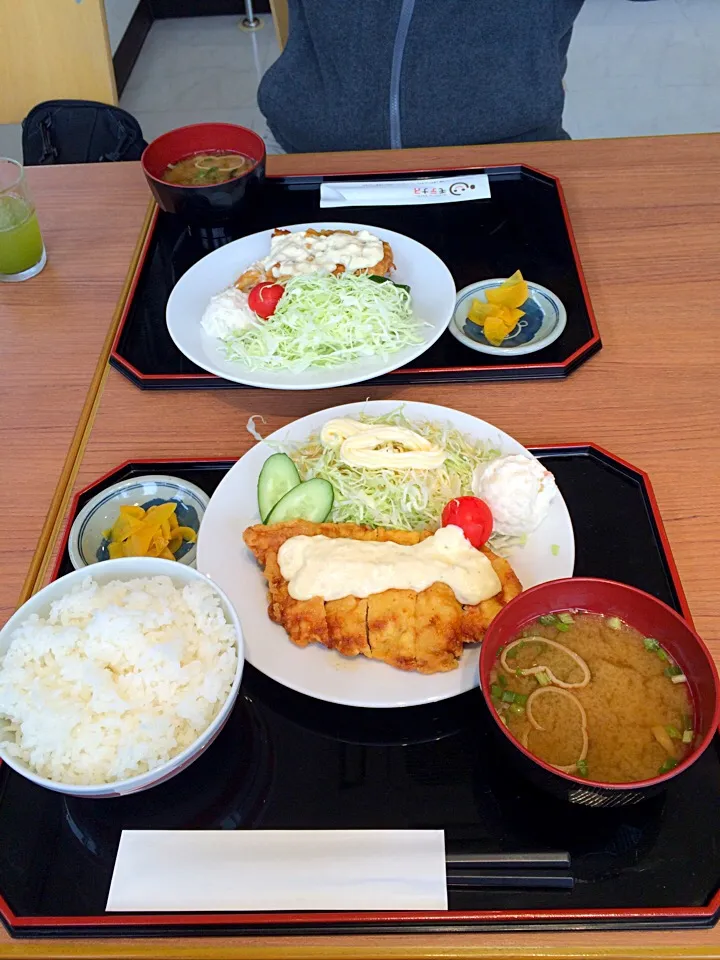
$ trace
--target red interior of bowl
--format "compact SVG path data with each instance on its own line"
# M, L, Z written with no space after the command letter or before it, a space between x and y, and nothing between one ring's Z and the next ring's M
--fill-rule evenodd
M244 171L242 177L247 176L265 157L265 145L261 137L250 129L228 123L203 123L178 128L162 135L150 143L143 153L141 162L146 175L163 183L162 174L169 165L194 154L205 152L220 152L225 151L242 153L254 162L252 167ZM192 186L174 185L186 189L199 189Z
M719 682L715 664L703 642L685 620L669 607L654 597L629 586L611 581L588 578L572 578L547 582L525 591L509 603L492 622L484 638L480 656L480 677L483 694L494 718L502 731L517 748L546 770L580 784L616 789L640 788L661 782L679 774L707 747L716 732L720 718ZM683 671L687 678L694 709L695 730L703 739L676 768L653 779L625 784L605 784L564 774L523 748L501 721L492 703L490 691L490 674L500 647L514 640L528 624L542 615L577 609L593 613L619 617L645 635L657 639Z

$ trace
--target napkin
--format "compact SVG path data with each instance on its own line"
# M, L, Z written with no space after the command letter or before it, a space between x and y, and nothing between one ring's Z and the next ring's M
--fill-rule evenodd
M320 208L354 206L364 206L423 205L483 199L488 199L491 195L488 174L472 174L467 176L457 175L446 177L383 181L352 181L322 182L320 190Z
M380 910L446 910L447 900L444 832L440 830L337 830L143 831L127 830L122 832L107 903L107 911L155 911Z

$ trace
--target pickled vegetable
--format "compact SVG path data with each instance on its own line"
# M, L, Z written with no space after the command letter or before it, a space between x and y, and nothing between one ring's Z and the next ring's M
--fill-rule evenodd
M118 517L111 529L105 532L107 542L107 552L110 559L125 557L158 557L174 560L184 542L194 543L198 537L196 531L190 527L179 525L176 514L178 504L171 501L150 506L146 509L138 506L121 506Z
M519 308L528 300L529 295L528 286L519 270L497 287L486 290L487 303L473 298L467 319L482 328L486 339L492 346L499 346L515 328L520 318L525 315L525 311Z

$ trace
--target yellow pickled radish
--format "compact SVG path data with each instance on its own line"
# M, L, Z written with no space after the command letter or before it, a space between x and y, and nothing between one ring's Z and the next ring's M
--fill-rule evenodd
M484 334L489 343L494 346L499 346L507 336L508 332L507 327L500 316L492 316L487 319L484 326Z
M149 522L159 525L168 520L171 515L175 513L177 504L172 502L168 502L150 507L147 511L144 519L146 523Z
M484 326L484 333L489 342L493 345L499 346L508 335L515 327L519 318L523 315L522 311L501 306L496 306L494 315L487 319Z
M155 556L160 556L167 546L169 541L161 532L156 530L153 534L149 547L150 555Z
M128 555L137 557L148 556L151 542L152 542L153 532L151 528L145 528L131 535L126 542L126 548L130 551Z
M513 275L503 282L499 287L486 290L486 296L488 303L501 305L511 308L519 308L528 299L529 295L528 285L524 280L520 271L516 271Z
M473 298L468 315L468 319L477 324L483 326L487 318L494 314L494 306L488 303Z
M139 527L139 522L121 514L111 529L110 539L114 541L123 540L132 534Z
M524 311L518 308L505 308L507 311L508 332L511 332L517 324L521 317L525 315Z
M124 543L120 542L112 542L108 544L108 555L110 559L117 559L125 556L124 547Z
M165 502L150 507L146 510L138 505L120 506L119 515L111 529L105 532L104 537L109 540L108 547L108 556L113 559L125 556L139 556L162 557L168 559L176 559L175 554L185 541L195 543L197 538L196 531L189 527L180 526L176 516L177 504L173 502Z
M497 287L485 291L487 302L473 299L467 319L482 327L486 338L491 345L500 346L505 339L513 330L524 313L519 307L530 297L527 284L519 270Z
M180 536L184 540L193 543L197 541L197 535L196 531L189 527L182 527L178 526L174 532L174 536Z

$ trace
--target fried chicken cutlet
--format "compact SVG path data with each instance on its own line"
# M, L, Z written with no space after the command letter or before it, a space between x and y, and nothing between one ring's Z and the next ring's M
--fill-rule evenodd
M482 551L489 559L501 583L501 590L497 595L476 605L461 605L450 586L439 582L420 592L392 589L361 598L350 596L326 602L320 596L303 601L292 598L279 566L278 552L285 541L299 535L390 542L411 546L429 537L432 533L369 528L353 524L315 523L299 520L267 526L255 525L244 532L244 541L263 568L268 585L268 612L271 620L283 626L292 642L301 647L315 642L348 656L361 655L382 661L398 668L428 674L456 669L465 644L480 641L492 619L522 588L509 563L483 546Z
M260 264L254 264L241 275L235 283L235 287L246 292L258 283L269 281L283 281L291 278L274 273L279 264L275 264L266 269ZM370 275L385 276L390 270L394 268L392 248L386 241L382 241L383 251L383 257L379 262L369 267L352 271L356 275L368 274ZM319 231L310 228L303 233L309 238L338 234L353 235L353 231L324 229ZM337 264L332 273L338 275L346 272L346 267L342 264ZM274 229L273 237L291 234L288 230Z

